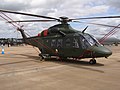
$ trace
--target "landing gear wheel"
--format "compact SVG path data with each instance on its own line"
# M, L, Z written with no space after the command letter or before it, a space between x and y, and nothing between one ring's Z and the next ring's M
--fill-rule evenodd
M96 64L96 60L95 59L91 59L89 62L89 64Z
M40 58L40 61L44 61L44 58L42 54L39 54Z

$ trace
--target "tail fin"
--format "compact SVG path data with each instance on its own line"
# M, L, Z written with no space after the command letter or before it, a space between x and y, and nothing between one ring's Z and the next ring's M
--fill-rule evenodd
M26 42L27 36L25 34L23 29L19 28L16 29L19 31L20 31L24 41Z
M38 47L38 41L35 40L35 38L31 37L28 38L25 33L23 29L19 28L16 30L20 31L23 38L24 43L26 43L26 44Z

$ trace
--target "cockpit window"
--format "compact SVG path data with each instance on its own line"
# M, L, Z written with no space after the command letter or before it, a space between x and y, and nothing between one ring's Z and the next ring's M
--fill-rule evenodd
M84 34L85 39L88 41L91 46L96 45L100 44L99 43L97 40L88 34Z

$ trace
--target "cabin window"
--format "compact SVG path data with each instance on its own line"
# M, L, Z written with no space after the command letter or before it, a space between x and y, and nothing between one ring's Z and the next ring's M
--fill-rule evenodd
M51 42L51 47L56 47L56 40L54 38Z
M71 45L71 41L68 37L68 39L66 39L65 43L66 47L70 47Z
M62 47L63 41L62 39L58 39L57 43L57 47L60 48Z
M73 38L73 47L75 48L79 48L78 38L77 40L77 38Z

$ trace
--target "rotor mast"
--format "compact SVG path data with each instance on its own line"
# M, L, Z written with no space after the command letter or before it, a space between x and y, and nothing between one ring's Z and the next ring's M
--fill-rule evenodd
M60 22L62 23L60 24L68 24L68 22L72 21L67 17L58 17L60 18L59 21Z

